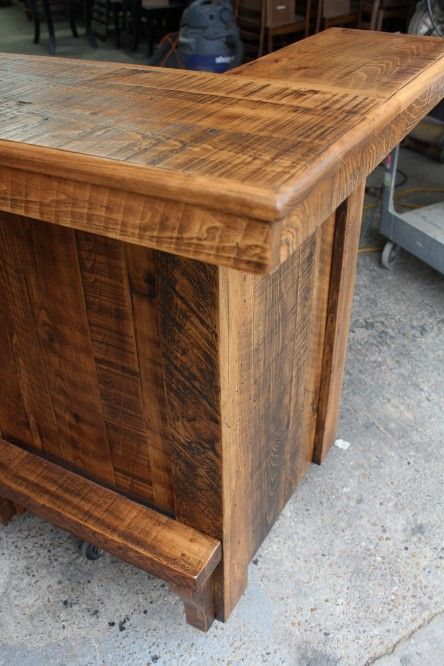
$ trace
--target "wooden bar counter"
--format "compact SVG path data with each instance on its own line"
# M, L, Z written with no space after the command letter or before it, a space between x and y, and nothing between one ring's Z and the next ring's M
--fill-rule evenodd
M214 618L225 621L247 586L247 566L313 459L321 463L335 437L348 332L366 175L444 95L444 39L331 29L224 75L8 54L0 56L0 514L5 524L21 506L167 581L184 600L188 622L206 631Z

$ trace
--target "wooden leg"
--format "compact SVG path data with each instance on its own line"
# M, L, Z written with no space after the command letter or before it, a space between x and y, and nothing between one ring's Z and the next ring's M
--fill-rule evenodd
M317 423L313 461L320 464L325 458L334 440L339 413L341 392L345 365L357 262L365 183L364 181L337 209L329 296L328 301L327 318Z
M213 579L211 577L200 589L194 592L187 588L180 587L174 584L170 584L170 589L181 598L184 604L187 623L196 628L202 631L207 632L215 619Z
M25 511L20 506L9 500L0 496L0 524L7 525L15 516L19 515Z
M305 17L305 37L308 37L310 33L310 22L311 12L312 0L307 0L306 10Z

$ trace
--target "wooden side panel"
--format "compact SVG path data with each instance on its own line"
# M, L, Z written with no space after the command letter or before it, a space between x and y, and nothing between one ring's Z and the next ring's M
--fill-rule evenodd
M159 295L156 289L155 252L141 248L134 248L113 240L2 213L0 217L0 276L2 288L0 303L0 427L5 439L40 451L51 458L124 493L174 515L174 498L172 492L165 421L163 370L160 337Z
M361 223L365 182L363 182L345 202L337 209L336 216L332 271L328 302L328 309L320 388L320 397L313 460L318 463L322 463L334 440L338 421L343 378L345 366L352 306Z
M19 217L0 214L0 245L1 251L0 274L2 287L1 312L3 335L6 339L4 356L8 357L7 366L0 364L11 376L2 377L0 391L0 427L5 438L26 444L82 470L97 479L113 485L114 479L100 399L82 290L74 233L52 225L44 225ZM13 385L20 411L17 419L5 394L9 391L9 378ZM25 413L29 427L26 431ZM21 401L17 392L20 387Z
M248 563L273 524L311 461L317 412L335 217L330 217L281 268L269 276L260 277L160 254L159 269L162 337L163 341L168 425L177 519L223 541L223 562L216 575L216 614L219 619L226 619L246 587Z
M223 563L224 571L217 588L219 613L226 619L246 585L247 565L280 513L311 461L318 403L323 343L334 228L334 218L329 218L278 271L266 277L247 275L231 270L220 269L220 293L221 323L220 346L222 411L222 443L224 518Z

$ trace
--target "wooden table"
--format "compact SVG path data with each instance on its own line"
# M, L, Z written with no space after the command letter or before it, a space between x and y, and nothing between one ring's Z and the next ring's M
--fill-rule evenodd
M444 95L444 41L433 38L331 29L224 75L7 54L0 57L0 272L2 288L0 338L0 511L5 522L20 505L167 581L184 600L189 623L206 630L214 617L225 621L247 586L247 566L313 459L320 463L334 440L349 327L365 177L393 147Z

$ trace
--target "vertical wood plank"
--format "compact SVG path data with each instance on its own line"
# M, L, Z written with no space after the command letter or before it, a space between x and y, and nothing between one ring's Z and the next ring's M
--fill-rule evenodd
M152 477L152 483L155 505L171 515L175 512L173 489L172 488L169 444L166 422L165 396L162 352L163 348L160 331L160 313L159 278L156 252L145 248L126 244L125 249L132 307L141 391L145 420Z
M307 366L305 373L305 392L302 421L302 430L305 440L302 455L305 462L300 467L302 475L312 461L315 436L317 424L323 356L327 316L327 312L332 260L336 215L334 214L325 220L322 226L315 231L316 241L316 246L312 279L313 283L311 318L309 333L309 343ZM303 476L298 474L297 469L293 469L291 474L294 485Z
M0 244L1 250L0 273L2 288L2 297L0 301L1 322L0 329L2 345L0 369L1 374L0 391L0 424L4 438L32 446L60 459L65 459L67 455L63 441L59 438L57 421L52 400L45 357L44 345L39 334L39 313L34 310L32 299L32 287L30 277L35 261L32 252L29 221L21 217L0 213Z
M9 344L13 344L18 381L33 441L22 441L15 426L15 413L2 413L1 425L4 435L34 447L98 480L113 485L114 478L97 381L80 275L74 232L63 228L14 216L2 216L0 222L0 236L2 260L0 269L11 332Z
M252 499L259 479L253 479L253 469L262 463L260 459L255 466L254 458L261 456L260 445L251 446L256 413L250 409L254 396L254 360L252 332L254 327L255 281L252 275L221 268L219 272L220 336L219 358L220 362L223 465L223 555L222 564L216 573L215 597L217 618L226 620L247 586L247 569L253 547L252 526L256 509L260 512L260 506L256 507Z
M272 526L311 461L317 412L334 229L333 216L301 245L300 249L272 275L262 277L224 268L215 269L210 266L168 255L159 255L161 326L164 348L165 381L174 492L178 520L223 540L223 560L215 576L215 604L217 618L226 619L246 587L248 563Z
M331 278L328 302L328 308L319 401L318 418L313 456L314 462L321 463L325 458L335 438L346 358L356 270L363 204L365 181L336 210L336 219Z
M176 517L180 521L218 539L222 539L222 478L219 371L218 360L218 269L213 266L159 252L158 260L160 319L163 353L166 406Z
M12 326L13 318L10 311L10 299L11 293L8 289L9 279L5 278L4 269L8 270L4 255L0 263L0 277L2 284L2 295L0 299L0 428L5 438L13 441L17 440L30 446L34 445L34 440L19 383L19 375L20 369L17 363L17 350L18 344L14 345L14 335ZM0 240L2 236L1 229L1 212L0 215ZM9 297L5 295L9 292ZM16 338L17 343L20 340Z
M136 344L124 244L99 236L77 232L76 237L83 288L101 399L117 489L149 503L154 502L148 440L139 374L139 362Z

